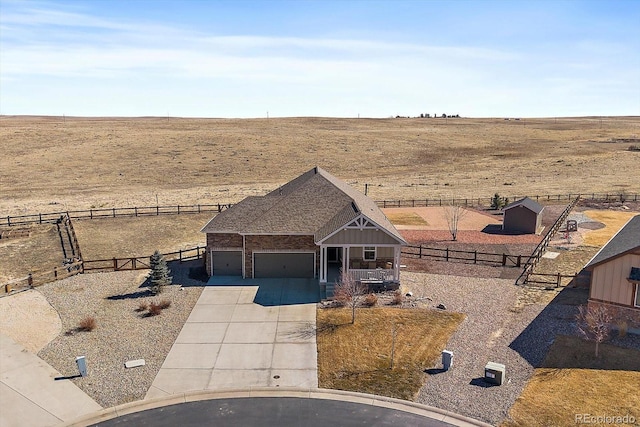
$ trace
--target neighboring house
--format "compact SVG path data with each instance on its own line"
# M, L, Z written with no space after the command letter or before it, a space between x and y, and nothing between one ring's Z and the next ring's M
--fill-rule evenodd
M503 230L507 232L527 234L534 234L539 233L542 229L542 212L544 207L532 199L527 197L509 204L503 208L504 217L503 218Z
M586 265L585 269L591 272L591 279L589 299L589 306L605 305L611 310L616 321L627 321L631 327L640 328L640 214L629 220Z
M335 282L341 269L351 274L355 279L389 283L399 283L399 268L401 248L406 242L373 200L317 166L267 195L249 197L217 215L201 230L207 234L207 270L210 275L230 275L248 278L271 277L293 277L318 278L320 283Z

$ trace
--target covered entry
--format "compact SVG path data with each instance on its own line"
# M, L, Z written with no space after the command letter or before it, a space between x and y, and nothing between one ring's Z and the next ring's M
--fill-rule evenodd
M280 253L270 252L268 253L254 253L254 272L253 277L258 278L315 278L315 253L311 252L299 253Z
M212 275L221 276L242 276L242 251L211 251L212 259Z

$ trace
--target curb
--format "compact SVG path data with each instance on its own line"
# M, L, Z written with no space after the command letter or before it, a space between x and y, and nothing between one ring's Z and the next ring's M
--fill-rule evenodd
M397 410L437 420L461 427L486 427L492 425L477 420L434 407L394 398L354 392L314 388L293 388L254 387L247 389L230 389L218 391L207 390L186 392L164 397L127 403L93 413L59 425L66 427L83 427L123 416L129 414L176 404L207 400L238 398L282 397L335 400L374 406Z

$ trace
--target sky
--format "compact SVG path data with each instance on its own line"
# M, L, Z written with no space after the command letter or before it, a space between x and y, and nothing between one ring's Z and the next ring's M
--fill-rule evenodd
M291 1L140 0L46 1L0 0L0 115L221 117L226 118L311 116L338 117L378 117L456 114L466 117L548 117L602 115L640 115L640 0L579 1L432 1L428 0L398 1L303 0Z

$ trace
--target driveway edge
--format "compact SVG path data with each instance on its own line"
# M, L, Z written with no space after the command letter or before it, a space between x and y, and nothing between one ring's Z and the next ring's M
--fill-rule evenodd
M332 400L336 400L381 407L402 411L437 420L461 427L486 427L492 425L445 410L413 402L387 397L355 392L316 388L257 387L246 389L232 389L217 391L206 390L181 393L159 398L137 401L102 410L86 416L81 417L60 425L66 427L83 427L129 414L176 404L206 400L237 398L286 397Z

